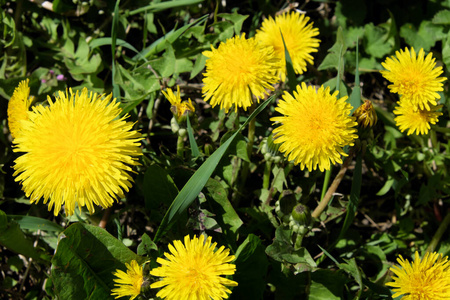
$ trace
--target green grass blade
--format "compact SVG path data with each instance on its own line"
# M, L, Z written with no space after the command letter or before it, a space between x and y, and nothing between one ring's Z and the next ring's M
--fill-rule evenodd
M102 38L98 38L91 41L89 45L92 49L102 46L108 45L112 45L112 38L110 37L106 37ZM133 46L127 42L121 39L116 39L116 46L121 46L130 50L134 52L139 55L140 55L139 51ZM140 57L143 59L146 61L145 57Z
M362 181L362 155L361 151L357 153L356 162L354 170L352 183L350 196L350 200L347 206L347 211L343 226L340 233L336 243L342 238L352 223L355 216L355 212L356 212L360 196L361 187Z
M186 118L187 124L187 129L189 140L191 151L192 157L195 158L199 156L200 154L197 143L196 142L193 134L193 130L189 119L189 114L187 114L187 120Z
M286 69L288 80L288 84L290 92L292 93L295 91L297 84L297 80L293 66L292 60L285 43L285 41L282 33L280 29L280 32L282 39L285 51Z
M160 38L154 42L149 46L141 51L139 55L133 57L133 61L139 59L142 57L148 57L153 55L159 52L164 50L166 46L166 43L172 43L180 37L185 32L191 27L197 24L207 20L208 15L204 15L195 21L180 28L176 30L174 29L169 32L164 36Z
M275 99L276 95L272 95L255 110L232 136L221 145L199 168L192 176L179 193L166 213L155 235L154 241L157 242L166 231L171 227L178 216L187 209L197 197L210 177L229 146L235 138L248 124L255 117L270 103Z
M352 105L352 109L350 113L351 115L361 104L361 93L359 75L359 60L358 58L359 54L359 50L358 41L357 39L356 46L356 60L355 81L355 85L353 89L349 99L349 103Z
M115 83L116 63L115 55L116 49L117 30L119 19L119 8L120 0L117 0L114 11L114 14L112 22L111 40L112 62L112 78L113 94L113 98L119 99L120 97L120 89L116 82Z
M157 3L151 3L151 4L134 10L129 12L130 17L131 16L142 12L152 13L150 12L157 12L172 8L178 7L182 7L201 3L205 0L177 0L175 1L168 1Z

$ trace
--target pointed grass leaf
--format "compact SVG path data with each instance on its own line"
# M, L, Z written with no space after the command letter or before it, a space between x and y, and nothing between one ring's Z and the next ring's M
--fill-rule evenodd
M51 279L54 286L54 291L59 299L114 299L110 294L114 284L113 279L115 278L113 274L117 269L125 270L124 263L130 263L131 260L136 260L140 264L144 262L144 259L140 257L127 248L122 242L118 240L102 228L81 223L75 223L67 228L64 232L52 261Z
M350 115L352 115L355 110L361 105L361 91L359 77L359 48L358 41L357 39L356 46L356 58L355 79L355 84L351 94L349 98L349 102L352 107L352 111L351 109Z
M204 0L175 0L171 1L157 2L155 1L148 5L131 11L128 13L130 16L143 12L149 13L153 12L157 12L173 8L179 7L183 7L196 4L202 3Z
M353 177L350 196L350 200L347 206L347 212L345 218L344 223L342 227L338 238L336 242L338 242L344 235L352 223L356 212L360 196L361 187L362 183L362 153L358 152L356 160L355 169L354 167Z
M189 140L191 150L191 154L193 158L197 158L200 154L200 152L197 144L193 134L193 130L190 122L189 115L188 113L186 118L187 124L187 129Z
M148 57L156 54L162 51L166 48L166 43L172 43L174 42L191 27L202 22L206 21L209 15L204 15L195 21L182 27L178 29L173 29L164 36L160 38L154 42L149 46L141 51L140 54L133 57L133 60L137 60L143 57Z
M119 13L119 8L120 0L117 0L115 5L113 18L112 22L111 37L111 43L112 65L112 78L113 94L113 98L120 99L120 90L119 86L115 81L116 75L115 77L116 71L116 54L115 56L116 49L116 45L117 33L119 21L120 14Z
M192 176L181 190L166 213L158 229L154 238L154 242L158 242L161 237L173 224L173 223L180 214L184 212L198 196L217 166L227 149L239 133L240 131L244 129L251 120L255 117L270 103L275 99L276 95L272 95L255 110L247 119L236 132L217 149L199 168Z
M287 75L288 79L288 83L290 92L292 93L295 91L297 84L297 80L295 74L295 69L294 71L292 60L287 48L283 35L280 28L280 32L282 39L285 52L286 68Z

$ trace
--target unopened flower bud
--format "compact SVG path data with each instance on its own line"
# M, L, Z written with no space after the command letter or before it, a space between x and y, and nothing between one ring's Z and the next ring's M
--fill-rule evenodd
M370 100L365 100L363 104L354 111L353 115L356 119L357 122L360 127L366 128L370 128L374 126L377 122L377 115L375 110Z
M291 215L292 217L299 225L306 226L310 225L311 221L311 215L310 211L308 207L302 204L297 204L292 211Z

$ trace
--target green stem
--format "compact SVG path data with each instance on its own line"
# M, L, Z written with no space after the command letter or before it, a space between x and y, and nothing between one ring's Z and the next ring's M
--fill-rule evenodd
M450 128L446 128L437 126L432 126L432 130L436 131L437 132L446 133L450 133Z
M429 245L426 250L426 252L434 252L443 235L447 229L450 224L450 209L449 211L448 209L447 214L434 235Z
M331 176L331 171L332 167L331 166L330 170L326 170L324 181L322 189L321 198L320 197L321 201L323 199L328 188L329 183Z
M270 179L271 173L272 167L271 169L272 163L272 161L270 160L266 160L264 172L263 177L263 189L268 189L270 184Z
M344 176L347 170L349 165L353 158L353 149L352 147L349 154L347 157L341 167L341 168L339 172L336 176L331 185L328 189L325 195L321 200L315 210L313 211L312 216L314 218L319 218L322 212L324 211L340 183Z
M247 155L250 161L251 157L253 148L255 133L255 127L256 119L254 119L249 122L248 129L248 134ZM248 176L250 165L250 163L246 161L243 161L242 164L241 182L243 186L244 185Z
M182 158L183 158L184 146L184 137L180 135L178 135L177 144L177 155Z

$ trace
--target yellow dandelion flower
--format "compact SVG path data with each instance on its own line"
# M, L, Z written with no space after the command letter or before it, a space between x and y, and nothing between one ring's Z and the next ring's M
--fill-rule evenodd
M285 44L291 58L294 70L297 74L301 74L306 71L307 63L313 64L313 56L310 54L318 51L320 40L314 37L319 35L319 30L313 27L313 23L308 23L310 18L295 11L296 12L286 13L276 16L274 20L272 17L264 20L260 28L256 33L255 38L260 44L266 47L273 47L277 56L281 61L281 67L277 71L277 75L284 82L286 78L286 67L285 50L283 40L284 39Z
M274 90L273 84L277 82L278 80L273 71L278 68L280 61L274 54L273 48L261 47L254 38L246 39L245 34L228 39L225 43L222 42L216 50L211 45L211 51L202 52L204 56L209 57L206 61L206 72L203 79L204 86L202 90L205 101L209 101L212 107L218 105L227 112L234 104L236 112L240 106L245 110L253 104L252 95L259 101L267 93L266 89Z
M181 101L180 92L180 88L181 87L177 86L177 92L175 95L172 90L173 89L167 88L167 92L163 91L162 92L172 105L171 109L174 115L176 115L178 119L179 118L184 115L187 111L195 112L195 108L192 103L191 99L188 99L188 101Z
M128 191L134 179L127 173L132 171L131 166L139 165L137 156L141 155L140 142L142 138L140 133L132 129L134 124L125 120L128 116L119 117L121 110L117 101L111 100L112 95L105 96L91 93L85 88L81 92L67 93L59 92L54 103L48 96L49 107L37 106L28 114L30 119L22 122L22 130L20 136L14 140L15 146L14 151L25 153L15 160L15 180L21 182L25 195L30 198L31 203L38 202L42 197L45 204L49 201L49 210L54 209L54 215L58 214L64 203L67 216L74 214L75 202L80 206L87 206L90 213L94 212L94 204L99 205L105 208L111 206L117 197L124 197L123 191Z
M225 286L238 286L236 282L220 276L223 275L233 275L236 269L235 265L230 263L235 257L229 254L229 250L222 246L215 252L216 243L211 244L211 237L208 237L205 242L205 238L202 234L198 239L196 236L192 239L187 235L184 239L184 246L181 241L177 240L173 242L173 246L169 245L170 253L164 254L167 259L158 258L157 261L161 266L152 270L149 274L163 278L159 281L154 283L149 287L154 288L164 287L156 295L162 299L173 300L183 299L188 300L203 300L212 299L216 300L227 299L231 291Z
M348 145L353 146L353 141L357 138L355 126L356 126L355 117L349 116L352 106L346 102L347 96L337 99L338 91L331 95L329 87L321 87L317 90L313 87L302 83L292 95L286 92L283 96L283 100L279 101L276 111L280 112L283 116L270 118L275 122L282 125L274 129L274 143L281 144L280 149L289 160L300 165L302 171L306 166L310 171L318 167L322 171L330 169L330 163L342 163L341 156L347 156L342 147Z
M20 82L18 86L15 90L13 94L8 103L7 113L8 117L8 124L12 138L16 138L18 134L21 129L21 120L28 120L28 111L32 101L32 98L29 97L30 92L29 83L29 79Z
M117 270L113 275L119 278L114 279L115 284L115 288L111 290L111 295L117 299L123 297L130 296L129 300L133 300L139 295L141 291L141 287L144 282L143 267L138 264L136 260L132 260L129 264L125 263L127 270L126 274L123 270Z
M384 77L392 83L389 87L392 93L396 93L410 100L413 105L417 106L421 109L431 110L429 104L437 105L436 99L440 99L439 91L443 91L443 83L447 78L438 76L443 73L442 67L435 67L435 60L430 52L426 57L422 48L416 56L414 48L409 49L405 47L405 50L396 51L396 57L387 58L381 65L387 70L381 72Z
M430 105L429 110L419 108L413 105L409 100L405 99L401 99L399 102L399 106L397 106L393 112L398 116L395 119L396 123L399 128L401 132L408 130L407 135L414 134L427 134L430 128L430 123L435 125L438 120L438 117L442 115L442 112L436 111L443 107L440 105L436 106L434 105Z
M396 275L393 282L386 283L387 286L393 287L394 294L391 298L395 298L404 295L401 300L435 300L450 299L450 263L447 256L443 258L442 254L434 253L427 253L421 260L416 250L414 261L411 263L400 255L397 260L400 266L394 266L389 269Z

